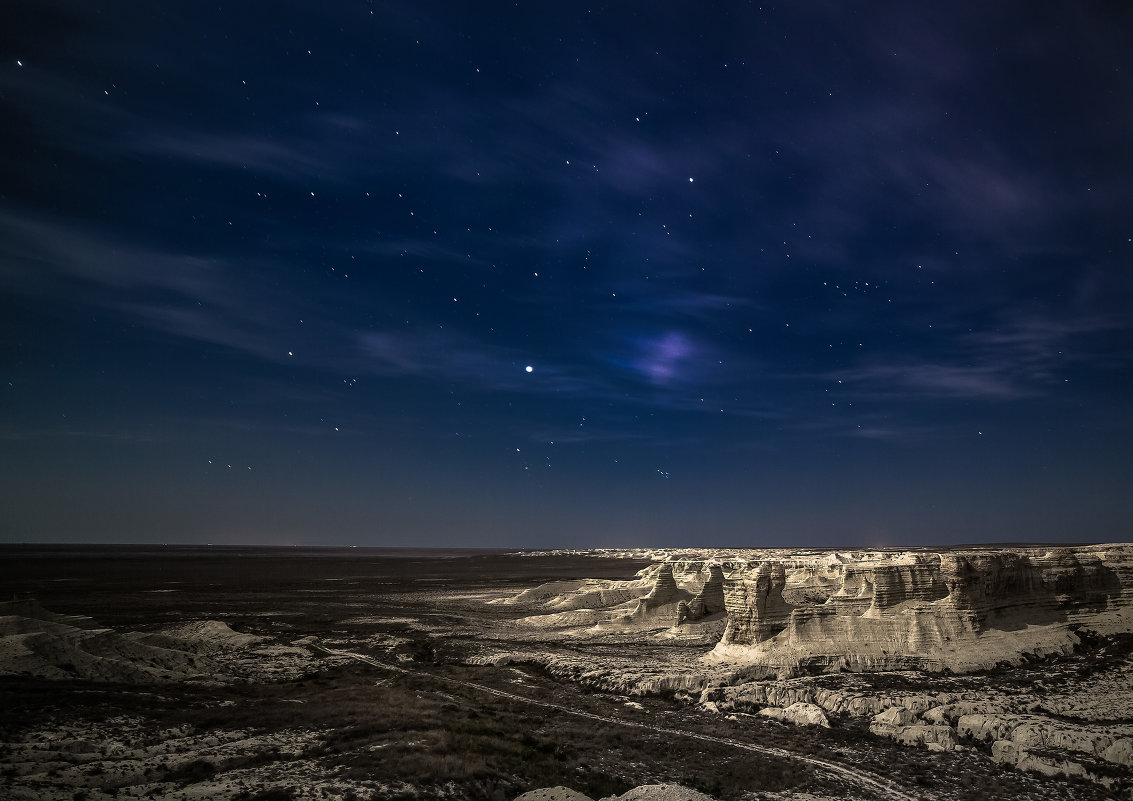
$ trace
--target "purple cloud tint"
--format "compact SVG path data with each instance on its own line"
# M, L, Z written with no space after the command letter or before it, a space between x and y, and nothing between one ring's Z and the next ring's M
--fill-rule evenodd
M653 383L659 385L664 385L681 380L683 367L696 355L696 348L690 339L679 332L671 331L657 339L642 343L646 353L635 362L635 367Z

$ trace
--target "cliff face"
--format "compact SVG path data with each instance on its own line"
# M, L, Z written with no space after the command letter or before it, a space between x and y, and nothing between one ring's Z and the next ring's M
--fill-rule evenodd
M689 606L690 616L694 619L726 611L726 604L724 592L725 578L721 567L717 564L711 564L709 568L709 576L698 594L694 597Z
M883 670L904 668L970 670L1021 660L1024 656L1069 652L1078 641L1073 625L1094 622L1129 631L1133 570L1133 546L1086 546L1078 548L1038 548L903 553L883 551L729 563L733 569L723 588L728 626L710 661L741 661L779 675L818 670Z
M793 610L784 600L783 593L786 583L786 571L781 562L760 562L749 575L725 581L723 593L728 622L723 638L725 643L752 644L767 640L784 629Z
M633 580L559 582L526 591L505 603L534 605L541 613L520 619L522 625L561 632L561 636L599 636L611 632L636 632L694 644L715 645L705 662L740 666L750 678L845 670L858 671L914 669L961 672L1020 662L1027 657L1069 653L1080 641L1076 633L1082 625L1100 634L1133 633L1133 544L1097 546L848 551L705 551L659 554L663 559L640 571Z
M620 621L627 622L663 625L674 625L682 613L687 614L689 593L678 585L674 576L673 566L668 563L663 563L654 580L653 586L649 593L639 599L632 612Z

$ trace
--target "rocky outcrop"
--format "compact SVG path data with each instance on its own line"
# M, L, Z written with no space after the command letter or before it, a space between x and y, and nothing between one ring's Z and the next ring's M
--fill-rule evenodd
M931 750L946 751L954 750L959 744L955 731L947 724L926 724L918 720L917 715L910 710L903 707L892 707L873 717L870 726L871 733L889 738L906 745L924 745Z
M764 681L709 688L702 693L701 701L716 703L720 711L757 711L765 706L787 707L797 703L813 704L829 714L857 717L871 717L896 706L918 714L955 700L956 696L944 693L890 693L844 687L836 689L818 686L805 678L783 681Z
M637 787L617 796L604 797L601 801L717 801L712 797L678 784L652 784Z
M749 576L734 578L726 582L723 591L725 608L728 615L728 623L721 642L729 644L755 644L771 638L785 627L792 609L783 598L783 591L786 584L786 572L781 562L759 563Z
M672 566L665 564L658 573L652 589L642 600L645 607L652 608L676 602L678 598L678 588L674 576Z
M724 588L725 578L721 567L717 564L709 565L709 576L701 590L694 598L690 605L690 612L695 618L726 611Z
M1106 784L1106 777L1100 776L1080 761L1074 760L1061 755L1042 753L1032 753L1012 741L999 740L993 743L991 749L992 758L998 762L1007 764L1019 769L1038 773L1049 776L1061 776L1081 778Z
M606 612L612 622L589 630L620 644L668 641L685 647L668 669L626 663L617 669L556 656L546 663L551 674L627 695L666 693L699 699L701 708L742 720L745 714L801 725L868 726L872 733L906 745L937 751L969 749L1023 769L1082 778L1126 790L1133 753L1133 720L1128 713L1133 683L1133 545L1061 547L998 547L932 550L657 552L665 560L642 570L632 582L638 597ZM712 651L698 659L693 646L709 642L719 637ZM1070 656L1035 665L1035 658Z
M958 734L978 742L1009 742L1022 751L1047 751L1076 752L1119 764L1128 765L1131 753L1130 741L1122 729L1110 730L1100 727L1087 727L1039 716L1000 714L971 714L960 717L955 724Z
M913 669L962 672L1018 663L1025 657L1070 653L1080 641L1074 629L1102 616L1128 611L1133 598L1133 545L1073 548L976 549L934 552L870 552L787 560L777 559L735 564L723 588L728 627L709 660L765 666L765 675L791 676L804 672Z
M677 784L653 784L639 786L620 795L603 797L600 801L716 801L713 797ZM514 801L594 801L591 797L566 787L558 786L529 791L517 797Z
M750 678L780 678L824 672L914 670L968 672L1019 663L1028 658L1070 654L1079 644L1081 627L1107 636L1133 630L1133 545L1096 546L850 551L705 551L653 552L665 558L626 581L573 581L548 584L496 602L538 611L517 621L523 626L559 631L561 636L601 636L603 632L638 632L638 636L657 636L691 645L715 643L705 662L744 667Z
M688 610L689 593L677 585L672 566L666 563L662 565L656 576L652 589L645 596L641 597L630 614L621 619L618 623L636 625L673 626L679 622L681 612L680 605L684 605L686 615Z
M1133 739L1129 738L1121 738L1116 740L1101 753L1102 758L1109 762L1126 766L1133 766Z
M699 620L703 617L727 611L724 599L724 572L718 564L709 564L708 569L708 577L701 589L683 609L678 617L678 622L693 621Z
M708 568L708 577L698 593L687 603L682 602L682 606L678 610L678 624L699 620L708 616L725 612L726 608L724 589L725 578L722 569L719 564L710 564Z
M1002 704L990 701L959 701L934 707L923 713L924 719L934 724L942 724L955 725L958 720L965 715L982 714L1000 715L1006 712Z
M591 797L569 788L561 786L542 788L529 791L515 798L514 801L594 801Z
M816 705L800 702L785 708L775 707L768 707L759 711L760 715L771 719L799 726L818 726L824 728L830 728L830 722L822 710Z

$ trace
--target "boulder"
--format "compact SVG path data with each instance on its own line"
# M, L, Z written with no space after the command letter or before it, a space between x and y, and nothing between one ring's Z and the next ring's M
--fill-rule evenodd
M959 735L981 742L989 742L1009 740L1011 734L1019 723L1019 719L1015 716L1006 716L998 714L988 714L976 713L961 716L956 722L956 728Z
M517 797L514 801L594 801L591 797L571 789L561 786L542 788L529 791Z
M1002 704L989 701L959 701L934 707L924 712L922 716L925 720L934 724L955 724L958 719L966 715L976 714L993 715L1001 715L1006 711Z
M875 726L882 727L907 726L917 722L917 717L915 713L903 707L890 707L874 717L871 723L871 731Z
M768 707L760 710L759 715L775 720L800 726L817 726L830 729L830 722L820 707L810 703L798 702L785 708L775 707Z
M1102 758L1110 762L1127 766L1133 766L1133 739L1127 738L1122 738L1115 741L1101 753Z
M926 724L920 721L915 713L905 707L892 707L877 715L871 720L870 729L871 733L889 738L906 745L923 745L932 750L947 751L955 749L959 744L954 730L946 724Z

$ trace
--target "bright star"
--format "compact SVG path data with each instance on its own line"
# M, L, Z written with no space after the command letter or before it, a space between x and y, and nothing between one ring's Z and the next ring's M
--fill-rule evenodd
M528 364L525 368L525 372L529 373L533 372L533 366L529 365Z

